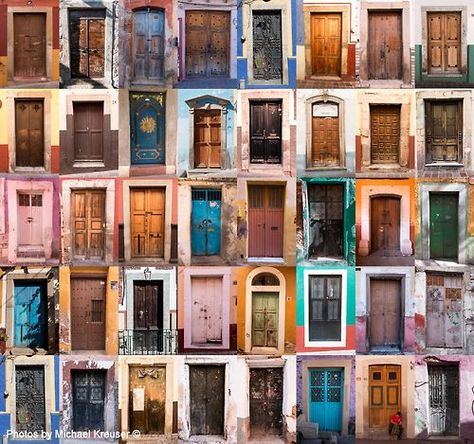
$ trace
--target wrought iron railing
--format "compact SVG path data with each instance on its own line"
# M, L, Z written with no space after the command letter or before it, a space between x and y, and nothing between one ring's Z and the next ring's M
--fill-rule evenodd
M153 330L137 330L129 329L127 330L119 330L119 354L124 355L162 355L177 354L177 344L178 330L163 330L159 329Z

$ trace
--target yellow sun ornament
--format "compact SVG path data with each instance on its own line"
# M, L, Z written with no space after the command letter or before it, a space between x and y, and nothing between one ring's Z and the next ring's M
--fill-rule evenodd
M147 133L151 133L155 131L156 127L156 122L152 117L148 116L146 116L141 120L140 124L140 128L143 132Z

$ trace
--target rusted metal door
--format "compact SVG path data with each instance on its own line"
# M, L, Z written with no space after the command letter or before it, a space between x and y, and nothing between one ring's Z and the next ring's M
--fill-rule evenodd
M259 437L268 439L269 435L278 436L282 434L283 418L282 413L283 391L283 368L250 368L250 388L249 392L250 420L250 434L253 439Z
M281 131L282 124L281 120L282 116L282 103L279 101L266 102L268 101L252 101L250 104L250 159L251 163L258 163L277 164L281 163L282 153Z
M17 239L19 253L31 253L38 254L44 252L43 239L43 194L20 192L18 195L17 222L18 226Z
M164 434L165 430L166 385L166 367L152 365L150 366L129 366L129 430L138 430L142 435L155 434Z
M278 323L279 315L278 311L279 305L279 294L270 292L253 292L252 297L252 345L256 347L278 347Z
M105 394L106 372L99 370L75 370L72 372L73 400L73 430L76 431L104 430L104 412Z
M402 69L403 65L402 60L402 11L368 11L368 42L367 46L368 58L368 70L369 78L381 80L398 79L402 79Z
M310 167L335 167L340 166L340 135L339 128L340 126L339 107L337 103L327 102L319 102L312 105L311 149Z
M15 159L15 163L17 167L44 167L44 106L43 99L15 99L15 146L16 150Z
M221 110L217 109L198 109L194 111L194 168L221 168Z
M73 247L73 255L75 259L86 260L104 260L105 228L105 206L106 194L105 190L97 189L84 190L72 190L72 207Z
M400 105L370 105L370 123L371 127L370 131L371 145L371 164L399 164L400 138Z
M18 78L41 78L46 77L46 13L13 13L14 49L14 76Z
M430 206L430 233L429 237L430 247L430 257L434 259L444 259L457 260L458 256L458 193L439 193L429 192Z
M82 10L73 10L69 11L69 34L71 78L100 78L104 77L105 55L105 10L92 10L84 9Z
M285 196L284 187L280 186L251 185L248 190L249 202L248 219L249 223L248 246L248 257L283 257L283 239L284 217L284 200Z
M185 19L186 23L185 63L186 77L227 77L229 73L230 33L230 13L226 11L193 10L187 10Z
M311 58L312 74L316 76L339 76L341 72L341 40L342 14L338 13L311 13Z
M88 102L79 101L73 103L74 152L74 160L80 162L103 162L104 158L104 153L103 149L104 141L104 131L103 127L104 113L104 105L102 101Z
M130 192L131 206L131 255L133 258L146 257L164 257L164 233L165 211L165 188L133 188Z
M463 346L463 300L462 296L463 288L463 274L442 274L430 272L426 274L426 345L429 347L444 347L454 348Z
M401 281L397 279L380 279L370 278L370 317L369 322L370 326L369 333L369 343L372 350L377 348L399 350L401 345L401 325L402 321L401 316Z
M15 381L16 401L15 399L16 410L15 429L17 433L24 433L41 432L46 430L46 413L44 366L31 366L15 365Z
M441 74L460 73L462 64L461 61L461 29L462 23L461 16L461 12L455 11L451 11L443 12L438 11L427 13L428 27L428 34L427 38L428 46L428 72L432 74Z
M99 351L105 349L105 323L106 289L106 278L78 278L74 277L70 279L71 303L71 342L73 350L95 350Z
M189 365L190 392L190 421L191 435L223 435L224 431L224 416L225 412L224 405L225 373L225 366L221 365L210 366L198 365Z
M400 254L400 198L396 196L375 196L370 199L371 205L371 253L384 256L395 256Z

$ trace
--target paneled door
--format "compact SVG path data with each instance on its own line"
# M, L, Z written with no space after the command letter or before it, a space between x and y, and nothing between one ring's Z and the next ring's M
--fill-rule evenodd
M45 389L44 366L15 365L14 370L15 374L16 408L15 431L19 433L24 433L41 432L46 430L46 412Z
M399 164L400 139L400 105L370 105L370 127L371 164Z
M221 109L196 109L194 112L194 168L221 168Z
M375 196L370 199L371 221L371 253L384 256L396 256L400 254L400 198L395 196Z
M330 102L319 102L312 105L311 136L311 156L309 164L310 167L336 167L341 165L340 152L340 127L339 104Z
M252 346L257 347L269 347L278 348L278 335L279 315L278 311L279 307L279 294L271 292L252 292Z
M74 370L72 373L72 381L73 391L72 395L73 407L73 430L77 432L81 431L104 430L104 412L106 372L99 370Z
M430 210L430 232L429 236L430 248L430 257L433 259L444 259L457 260L458 256L458 193L441 193L429 192Z
M338 13L311 13L311 62L312 74L315 76L339 76L341 72L341 42L342 14Z
M281 138L282 124L282 103L279 101L250 101L250 162L254 163L277 164L281 163L282 155L282 142Z
M43 233L43 195L34 193L19 192L17 196L18 200L17 225L18 229L17 234L18 249L17 256L39 256L44 256Z
M461 73L461 30L462 24L460 11L438 11L427 13L428 27L427 43L428 47L428 72L431 74L457 74Z
M15 99L15 163L17 167L44 167L44 104L43 99Z
M222 203L221 190L209 189L192 189L192 203L191 226L191 248L193 256L207 256L220 254L221 246L221 211Z
M89 102L77 101L73 103L74 148L74 160L78 162L104 162L104 103L101 101L93 101Z

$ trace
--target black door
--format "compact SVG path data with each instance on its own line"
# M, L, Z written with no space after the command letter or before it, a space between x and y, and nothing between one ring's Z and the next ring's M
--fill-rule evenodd
M44 366L15 366L16 408L16 432L40 432L45 430L45 397L44 374Z
M256 101L250 103L250 161L253 163L261 163L276 164L281 163L281 133L282 103L279 101Z
M105 371L91 370L77 370L72 373L73 393L73 431L104 430L104 409L105 387Z

